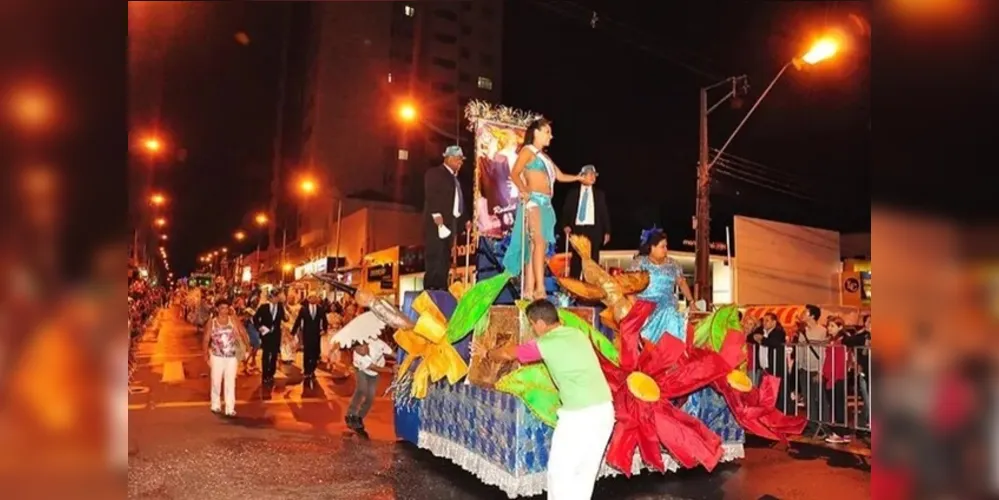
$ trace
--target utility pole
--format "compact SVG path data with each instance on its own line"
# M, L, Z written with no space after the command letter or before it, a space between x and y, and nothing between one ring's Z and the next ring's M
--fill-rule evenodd
M710 201L711 167L709 160L708 122L708 87L700 89L699 126L699 159L697 180L695 226L695 300L705 300L709 305L712 301L712 289L710 277L710 248Z
M748 81L747 76L731 77L709 86L700 89L699 124L699 153L696 206L694 227L695 233L695 300L703 300L710 308L713 296L710 269L710 200L711 176L713 163L709 156L708 115L720 105L731 98L736 98L748 92ZM731 90L717 102L709 107L708 100L708 91L725 84L731 84ZM734 137L734 132L729 141Z

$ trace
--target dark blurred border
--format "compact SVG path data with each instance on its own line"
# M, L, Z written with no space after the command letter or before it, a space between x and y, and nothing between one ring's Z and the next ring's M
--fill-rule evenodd
M3 128L5 147L4 158L6 223L3 242L7 254L36 260L47 256L51 263L46 273L50 279L77 281L86 274L98 249L125 242L128 194L125 188L127 143L126 116L126 56L127 2L69 2L13 0L0 7L3 28L0 32L0 81L4 90L4 104L14 97L11 92L24 87L37 88L51 100L51 122L38 130L26 131L6 121ZM25 187L41 177L51 181L51 192L46 195L28 192ZM46 204L48 212L32 217L31 210Z

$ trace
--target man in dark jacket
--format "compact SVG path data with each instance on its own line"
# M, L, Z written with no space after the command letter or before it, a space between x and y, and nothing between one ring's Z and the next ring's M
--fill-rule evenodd
M594 186L598 174L594 165L584 165L579 173L583 178L582 182L571 187L567 194L560 217L561 226L567 237L571 233L587 236L591 244L591 258L598 263L602 246L609 242L611 235L611 225L609 213L604 193ZM582 271L582 262L580 257L573 249L570 265L570 277L579 279Z
M424 237L425 265L424 290L448 290L452 242L460 226L459 222L469 220L458 175L464 160L464 154L460 147L455 145L447 148L444 153L443 165L430 168L424 176L424 207L423 212L425 239ZM466 221L465 226L466 231L470 229L470 225Z

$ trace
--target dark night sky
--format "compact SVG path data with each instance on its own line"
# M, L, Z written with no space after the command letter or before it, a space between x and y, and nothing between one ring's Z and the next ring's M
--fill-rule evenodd
M572 172L585 163L595 163L601 172L600 184L608 194L616 232L612 247L633 248L640 228L656 223L666 226L675 237L690 238L697 153L697 88L732 75L748 74L752 89L741 111L724 106L711 115L711 145L718 148L785 61L827 27L843 27L856 37L848 51L834 61L807 72L789 71L777 84L727 151L765 165L739 168L743 181L719 174L713 190L714 237L720 240L733 212L847 230L866 230L870 220L869 151L869 42L848 15L868 16L862 2L699 2L628 2L639 10L616 6L598 10L597 29L590 28L592 1L514 0L506 1L502 104L539 111L554 120L555 137L550 153L563 169ZM169 50L160 90L147 102L132 102L142 121L156 118L172 143L187 150L186 159L166 165L158 176L173 198L170 248L172 265L182 276L191 270L198 253L231 243L232 230L245 224L249 212L266 206L278 62L278 21L287 4L254 2L226 4L187 4L169 22ZM232 35L242 29L253 39L248 48L235 43Z

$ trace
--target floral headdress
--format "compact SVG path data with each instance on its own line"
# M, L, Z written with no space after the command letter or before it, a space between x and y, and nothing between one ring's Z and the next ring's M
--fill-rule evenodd
M649 243L652 237L656 234L662 233L664 229L656 227L654 224L650 229L642 230L641 234L639 247L643 246Z

